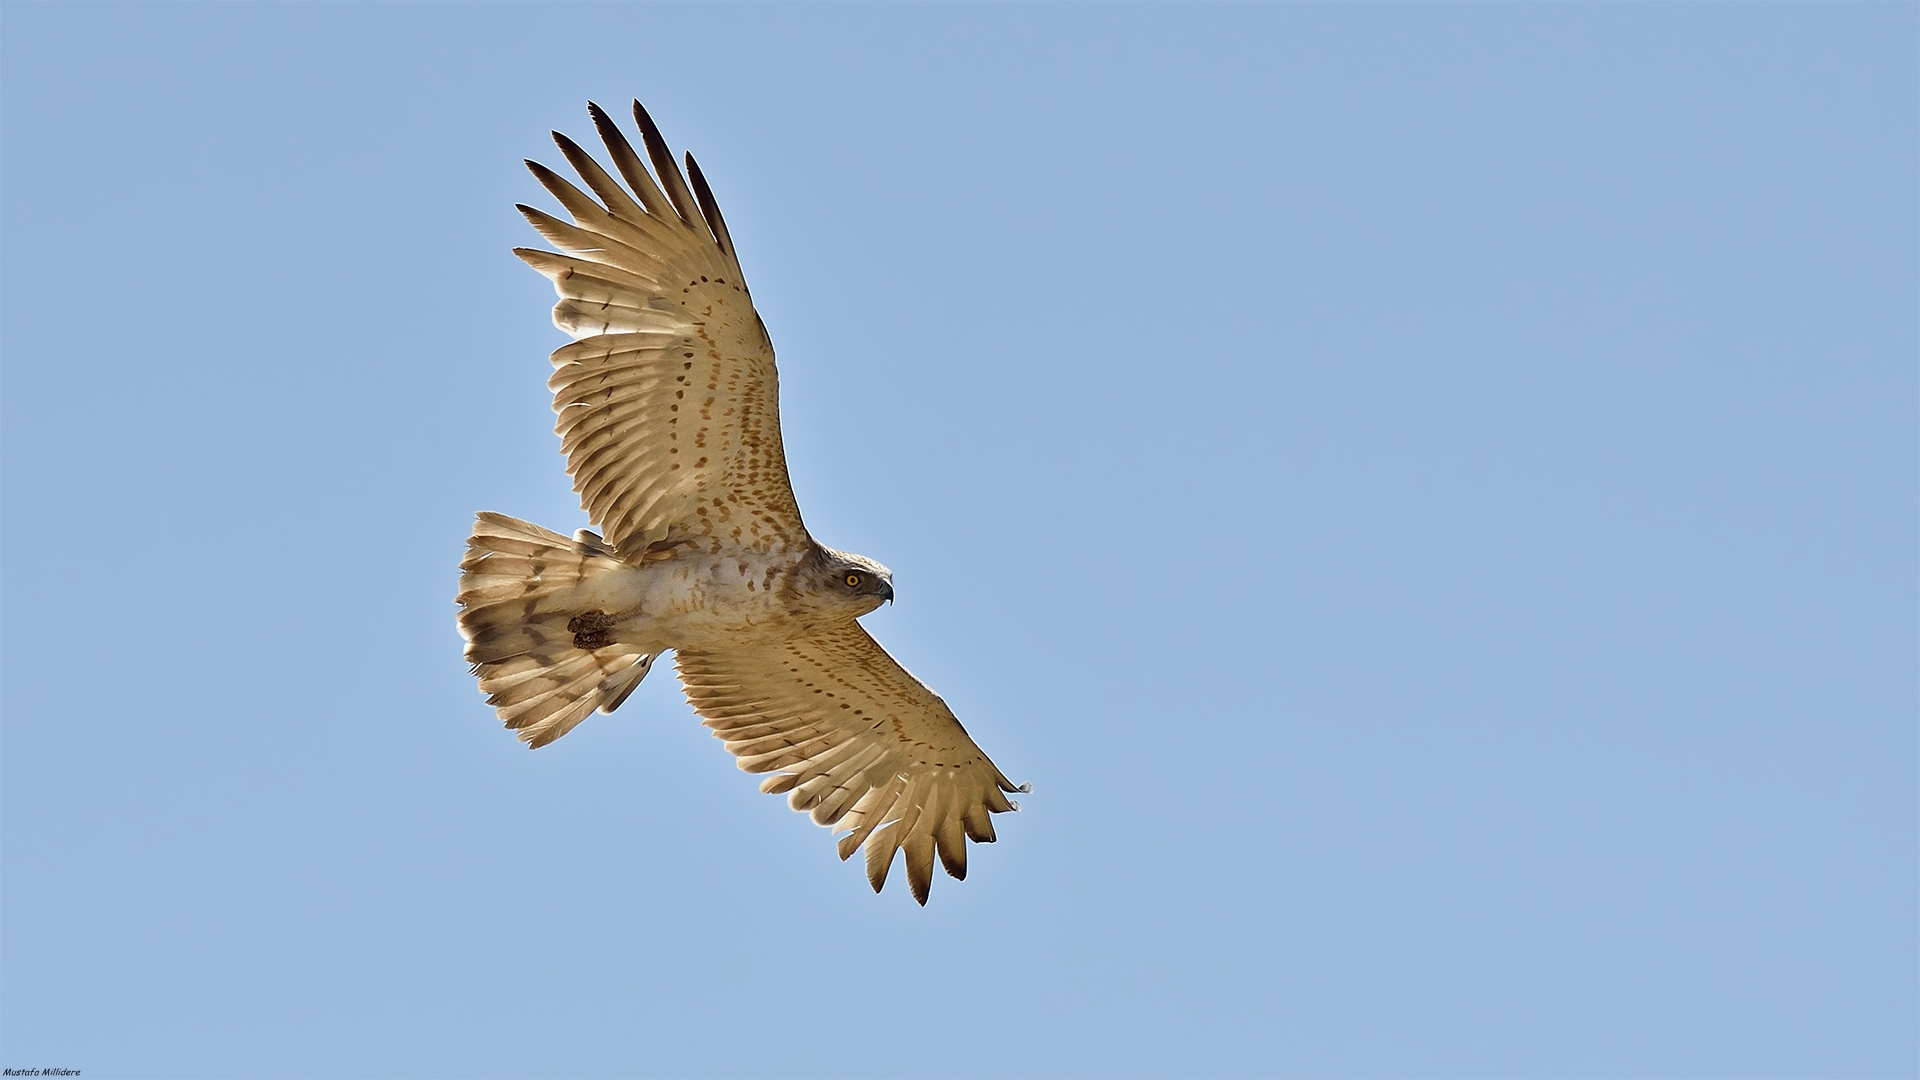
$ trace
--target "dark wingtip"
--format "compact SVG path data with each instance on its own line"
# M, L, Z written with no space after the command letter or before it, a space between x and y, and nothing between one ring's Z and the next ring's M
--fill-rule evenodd
M607 132L612 131L618 132L618 125L613 121L608 113L596 103L589 101L588 106L590 117L595 126L597 132L601 134L603 140L607 139Z
M710 188L691 151L684 154L689 180L709 233L720 248L731 255L731 243L724 222Z
M949 876L957 880L965 881L967 872L967 865L964 854L966 841L962 840L958 858L944 846L938 846L937 851L942 867Z
M633 110L636 121L644 132L652 134L658 138L658 129L650 115L639 100L635 98L632 103Z
M642 139L665 196L677 215L689 224L696 224L701 214L696 198L688 188L658 127L639 101L635 99L633 103L635 119L641 130Z

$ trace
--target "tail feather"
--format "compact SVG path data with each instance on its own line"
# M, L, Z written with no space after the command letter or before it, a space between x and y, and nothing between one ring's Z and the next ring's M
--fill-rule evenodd
M592 576L625 566L600 538L585 530L571 539L519 519L491 512L478 515L461 568L458 620L472 669L502 721L535 749L561 737L597 709L608 713L620 705L650 670L652 658L634 645L616 642L594 649L579 648L567 623L581 611L568 605L575 587Z

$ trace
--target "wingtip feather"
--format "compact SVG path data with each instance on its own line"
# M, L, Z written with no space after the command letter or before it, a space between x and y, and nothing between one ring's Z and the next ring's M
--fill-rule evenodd
M658 176L659 182L677 214L690 226L700 219L699 211L682 175L660 130L639 100L635 98L633 105L636 122L641 129L644 146Z

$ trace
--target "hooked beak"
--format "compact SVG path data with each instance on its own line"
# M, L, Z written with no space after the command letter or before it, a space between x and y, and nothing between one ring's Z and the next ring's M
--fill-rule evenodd
M885 603L892 603L894 599L894 590L890 583L888 583L883 586L882 596Z

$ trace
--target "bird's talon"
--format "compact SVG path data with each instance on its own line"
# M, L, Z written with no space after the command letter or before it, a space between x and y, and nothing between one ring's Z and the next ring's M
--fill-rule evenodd
M610 631L615 622L604 613L596 610L576 615L568 621L567 629L574 634L574 647L586 650L593 650L612 644Z

